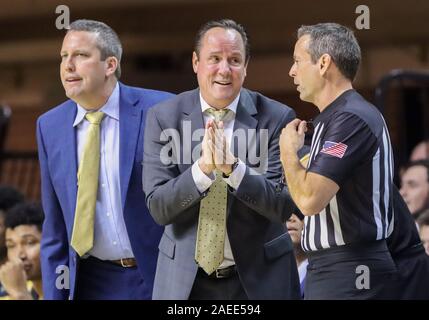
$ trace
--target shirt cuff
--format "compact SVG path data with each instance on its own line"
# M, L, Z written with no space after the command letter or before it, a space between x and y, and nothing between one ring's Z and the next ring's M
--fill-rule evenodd
M214 175L212 175L213 179L205 174L200 168L197 160L192 166L192 176L195 184L197 188L200 193L203 193L211 186L215 179Z
M246 170L246 165L239 158L238 160L238 164L234 171L231 173L229 177L223 178L226 183L234 189L237 190L245 174Z

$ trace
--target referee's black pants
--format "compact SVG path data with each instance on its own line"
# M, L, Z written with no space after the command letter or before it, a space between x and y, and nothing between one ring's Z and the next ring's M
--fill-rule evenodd
M397 285L398 299L405 300L429 300L429 257L425 252L424 246L420 243L414 246L404 249L401 254L393 257L398 270L398 278Z
M304 292L304 297L306 300L315 299L327 299L331 300L338 299L397 299L397 293L394 289L397 276L397 270L388 250L385 240L381 240L373 242L358 244L352 244L308 253L309 261Z

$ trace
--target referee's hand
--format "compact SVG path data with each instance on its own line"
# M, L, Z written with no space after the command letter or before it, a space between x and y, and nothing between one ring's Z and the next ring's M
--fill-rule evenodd
M289 123L283 129L280 138L280 150L281 154L292 153L297 154L298 150L300 150L304 144L305 133L307 130L307 124L305 120L296 119Z

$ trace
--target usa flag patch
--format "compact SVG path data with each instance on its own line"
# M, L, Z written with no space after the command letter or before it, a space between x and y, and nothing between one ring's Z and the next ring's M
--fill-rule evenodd
M344 155L348 146L346 144L342 143L338 142L340 143L329 141L325 141L323 145L322 149L320 152L340 158L342 158Z

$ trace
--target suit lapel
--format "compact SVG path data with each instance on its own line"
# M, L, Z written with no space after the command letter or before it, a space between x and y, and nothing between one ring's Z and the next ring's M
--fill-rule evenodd
M66 189L69 194L68 198L71 199L71 211L74 216L76 203L77 191L77 163L78 163L76 147L76 131L73 125L76 116L77 110L77 106L74 102L70 101L67 107L64 122L66 126L61 125L60 128L64 128L63 142L61 145L62 150L61 154L63 154L62 163L61 168L65 168L65 174L64 172ZM58 131L57 134L61 135Z
M256 145L256 135L248 135L252 130L256 130L258 122L254 117L258 112L254 103L246 89L241 89L239 102L237 108L237 113L235 119L233 132L234 132L233 138L230 141L234 140L233 152L235 157L239 157L244 163L248 163L248 146ZM228 192L227 213L228 217L231 212L231 210L236 198L229 193ZM235 134L238 138L238 142L234 137Z
M120 177L121 193L122 209L124 206L132 169L135 157L135 152L138 139L141 116L141 109L137 107L140 98L134 96L131 90L121 84L120 85L120 91L119 120L120 132L119 153Z
M256 141L251 141L256 139L256 134L250 135L249 136L249 132L252 132L251 128L256 132L258 121L254 117L257 113L256 107L254 103L246 89L242 89L241 92L239 102L237 108L237 112L234 125L234 133L239 137L246 136L246 141L235 142L233 152L235 156L240 158L245 163L247 159L248 150L248 146L256 145Z
M201 151L201 143L203 139L204 133L204 124L200 101L199 96L199 89L195 89L191 96L190 103L186 104L183 110L183 117L182 128L184 129L182 132L182 137L184 137L186 141L191 140L190 150L188 150L189 146L184 145L182 149L182 161L186 157L192 156L191 152L196 154L194 150ZM183 161L180 163L189 164L184 168L186 168L199 158L200 154L199 152L195 159L192 159L191 163L188 161ZM193 136L194 132L198 130L202 134L194 137ZM189 125L191 129L190 132L191 133L184 132ZM189 138L189 133L191 135Z

